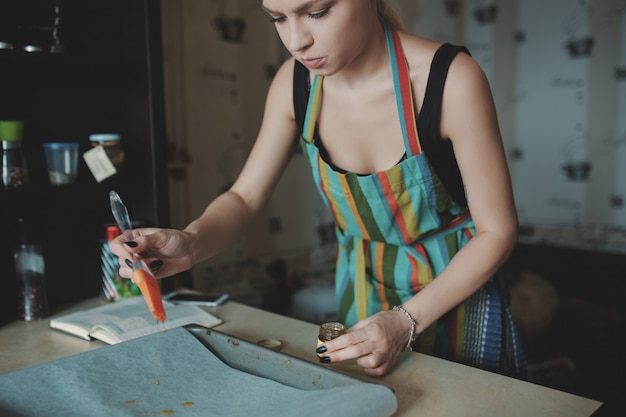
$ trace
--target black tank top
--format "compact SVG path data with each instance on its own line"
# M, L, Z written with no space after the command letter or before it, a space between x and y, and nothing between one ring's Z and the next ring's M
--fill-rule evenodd
M457 203L463 207L467 206L463 183L453 149L452 142L441 138L439 126L440 122L443 89L450 65L454 57L461 51L469 55L469 51L464 47L445 43L436 52L432 61L422 107L417 119L417 126L421 146L437 175L443 183L447 191ZM293 100L295 117L299 132L302 133L310 89L310 81L309 70L296 59L294 67L293 88ZM329 158L316 129L315 136L315 142L319 149L321 157L330 164ZM338 167L332 167L340 171Z

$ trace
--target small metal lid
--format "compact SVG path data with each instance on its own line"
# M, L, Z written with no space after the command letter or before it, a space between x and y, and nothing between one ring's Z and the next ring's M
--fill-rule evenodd
M2 144L1 146L2 150L18 149L21 148L21 141L17 140L1 140L0 143Z
M42 50L43 49L39 46L35 45L27 45L22 49L27 52L41 52Z
M24 124L22 120L0 120L0 140L5 141L22 141L23 128Z
M280 351L282 348L283 344L280 340L273 338L269 338L271 339L264 339L257 342L257 344L275 351Z
M114 133L102 133L98 134L91 134L88 139L92 142L109 142L118 141L121 139L121 135Z

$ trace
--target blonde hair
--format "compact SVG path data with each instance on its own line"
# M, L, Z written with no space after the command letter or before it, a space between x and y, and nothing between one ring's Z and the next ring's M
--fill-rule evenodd
M403 29L403 23L397 11L389 4L387 0L376 0L376 6L379 16L383 18L388 24L397 28L398 29Z

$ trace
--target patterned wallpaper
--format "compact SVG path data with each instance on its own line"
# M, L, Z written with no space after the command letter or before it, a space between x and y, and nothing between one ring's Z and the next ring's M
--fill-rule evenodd
M483 68L491 82L513 178L516 203L523 228L522 240L595 250L626 253L626 0L453 0L425 2L395 0L405 17L407 29L424 36L466 45Z
M170 144L170 182L172 225L182 227L199 215L209 202L233 183L247 157L260 125L266 93L274 73L287 56L272 25L260 6L260 0L162 0L164 58L166 89L167 132ZM273 299L291 293L302 287L320 286L326 289L332 284L336 247L332 221L315 189L307 163L301 155L296 152L265 211L247 235L232 249L212 260L198 265L193 271L194 285L199 289L228 291L233 298L255 305L285 305L284 301Z

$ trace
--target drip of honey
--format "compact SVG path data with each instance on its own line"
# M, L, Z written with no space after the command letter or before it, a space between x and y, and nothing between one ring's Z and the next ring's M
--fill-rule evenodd
M174 414L174 410L166 409L160 412L156 411L147 411L143 406L143 400L134 401L136 400L128 400L124 403L129 406L136 405L142 405L141 413L145 415L164 415L168 416ZM191 407L195 404L191 401L186 401L180 404L181 407Z
M156 379L155 383L158 387L161 383L160 378L159 357L160 359L159 344L159 330L156 334L155 343L155 369ZM169 416L174 414L174 411L170 409L166 409L160 412L149 412L144 409L141 400L126 400L124 404L129 406L138 405L142 405L142 414L160 415L164 415ZM160 322L163 326L163 334L169 330L165 326L164 321L160 321L156 320L156 326L159 326ZM191 401L186 401L181 404L182 407L191 407L195 404Z
M160 374L159 363L159 340L160 332L157 331L155 341L155 367L156 381L156 385L160 385L160 383L161 383L159 378ZM162 323L163 327L163 333L167 332L164 321L162 322L156 321L156 325L158 329L159 323Z

